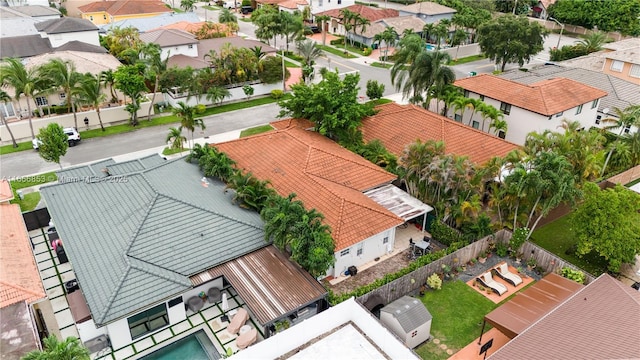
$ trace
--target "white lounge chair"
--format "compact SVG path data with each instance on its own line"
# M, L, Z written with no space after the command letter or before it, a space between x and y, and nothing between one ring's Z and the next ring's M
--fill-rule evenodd
M504 263L499 264L495 267L493 269L494 272L500 277L514 286L517 286L523 282L521 277L509 271L508 266L506 262L502 262Z
M477 279L482 285L489 288L493 291L500 296L508 291L507 287L500 283L495 281L492 276L491 271L488 271L479 276Z

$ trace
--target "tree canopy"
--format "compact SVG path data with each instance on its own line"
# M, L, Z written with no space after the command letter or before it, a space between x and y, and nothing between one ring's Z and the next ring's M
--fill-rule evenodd
M601 190L596 183L587 183L584 187L585 199L572 215L572 228L578 240L578 254L586 254L594 250L609 261L608 269L613 272L619 272L622 263L633 263L636 254L640 253L640 200L640 195L618 184L615 188Z
M143 74L145 70L145 65L141 63L134 65L127 65L119 67L114 74L115 80L115 87L120 90L131 99L131 103L126 106L127 111L131 114L130 120L132 125L135 126L138 124L137 112L140 108L140 102L141 94L147 89L145 83Z
M70 359L79 360L89 360L90 356L89 352L81 343L78 338L72 337L67 337L64 341L59 341L53 334L44 339L44 350L37 350L30 352L23 357L22 360L66 360Z
M543 50L544 37L546 36L546 30L536 23L532 23L525 17L518 17L508 14L497 18L480 26L478 30L478 42L483 53L501 67L503 72L507 63L517 63L521 66L530 61L533 56Z
M68 137L61 126L56 123L50 123L48 126L40 129L38 137L40 141L39 150L40 155L46 162L55 162L62 168L60 162L60 158L66 154L68 147Z
M358 100L359 82L360 78L359 74L347 74L342 81L336 72L321 71L322 81L317 84L296 84L292 86L293 98L279 102L281 109L279 116L283 117L287 116L298 118L307 119L315 123L316 130L322 134L339 141L347 140L357 131L363 118L375 114L372 106L368 104L360 104Z
M596 1L572 0L559 0L550 6L549 10L549 14L561 22L585 27L591 29L597 28L603 31L618 31L626 35L636 36L640 35L640 2L636 0Z

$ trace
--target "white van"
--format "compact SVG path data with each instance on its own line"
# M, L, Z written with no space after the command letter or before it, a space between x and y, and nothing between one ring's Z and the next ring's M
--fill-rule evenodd
M74 146L81 141L81 139L80 135L76 129L71 127L69 128L64 128L63 130L67 136L68 137L68 141L69 147L73 147ZM35 150L38 150L40 145L42 141L36 137L36 138L32 140L32 145Z
M229 9L231 9L240 8L241 4L240 2L231 0L232 1L226 1L224 4L224 8Z

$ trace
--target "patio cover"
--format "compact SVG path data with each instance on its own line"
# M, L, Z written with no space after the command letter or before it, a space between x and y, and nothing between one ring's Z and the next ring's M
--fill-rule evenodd
M485 316L484 320L492 325L508 337L512 339L518 335L534 323L543 317L578 291L584 286L554 273L550 273L531 287L520 293L511 300L504 304Z
M406 221L427 213L434 209L430 206L413 197L409 194L401 189L391 184L389 184L364 192L365 195L380 205Z
M327 292L318 281L297 265L288 260L280 251L273 246L268 246L261 249L215 267L209 270L191 277L190 279L194 287L219 277L224 276L248 306L252 313L262 325L267 325L287 314L326 297Z

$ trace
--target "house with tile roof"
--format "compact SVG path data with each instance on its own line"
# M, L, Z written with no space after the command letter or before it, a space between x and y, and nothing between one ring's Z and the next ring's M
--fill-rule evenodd
M419 18L426 23L436 23L443 19L450 20L457 11L456 10L440 4L432 2L418 2L399 8L399 16L414 16ZM402 33L399 30L398 33Z
M597 116L598 105L601 99L608 94L601 90L567 78L559 78L544 80L527 85L489 74L483 74L457 80L454 85L464 90L465 97L472 98L478 98L502 111L508 126L507 134L499 134L507 140L517 144L523 145L528 134L532 132L542 132L546 130L556 130L565 119L569 121L577 121L586 129L590 128ZM489 122L483 122L477 114L473 120L471 111L465 111L464 117L455 119L474 128L489 132Z
M189 306L213 288L222 289L230 284L245 302L250 313L260 322L261 332L266 338L273 323L312 305L316 313L326 308L326 291L318 282L265 241L262 221L256 212L240 208L232 203L232 195L219 180L204 178L196 165L178 159L167 161L156 155L118 163L111 159L58 172L58 183L40 189L72 266L79 287L80 303L86 303L88 311L71 308L81 340L86 343L97 336L108 335L112 349L120 349L145 336L158 332L183 321L196 310Z
M532 323L505 345L489 356L488 360L497 360L521 358L525 353L527 359L538 360L554 358L561 359L640 359L640 348L638 344L638 325L640 321L640 292L624 284L605 273L592 282L580 289L536 321Z
M632 105L640 104L640 93L638 90L638 85L611 75L606 74L600 71L576 67L565 66L565 62L557 64L551 64L541 65L530 68L525 72L517 70L509 71L499 75L500 77L518 82L524 84L530 84L538 82L542 80L561 77L571 79L604 91L608 94L598 102L597 115L591 126L601 128L606 125L602 120L609 118L617 118L614 108L624 109ZM617 134L622 130L625 133L633 133L639 130L637 127L628 127L624 129L610 129Z
M227 37L233 36L233 32L230 27L223 23L216 23L200 21L195 22L181 21L174 23L165 25L155 29L153 29L148 31L161 30L180 30L192 34L196 35L201 29L207 25L207 34L212 35L216 35L221 34Z
M324 215L326 224L331 227L331 235L335 244L335 266L326 274L336 277L343 273L349 266L359 266L385 254L394 247L396 227L410 219L426 215L433 208L418 201L399 189L395 193L390 190L387 194L396 194L396 204L403 203L404 207L393 208L388 196L377 197L370 191L390 185L397 177L314 131L308 130L310 122L289 119L273 123L276 131L218 144L217 148L236 162L237 168L245 172L250 172L259 179L270 181L271 186L283 197L295 193L308 209L315 209Z
M77 7L82 19L86 19L97 25L112 23L129 19L135 19L152 17L167 13L173 13L174 11L168 7L160 0L117 0L113 1L98 1Z
M8 180L0 180L0 220L2 227L0 234L0 315L2 319L2 327L0 331L0 345L3 359L19 359L27 353L40 348L40 339L35 323L34 315L40 304L48 302L32 250L32 244L23 219L20 205L8 203L14 197Z
M359 32L356 34L350 34L350 38L352 38L356 41L368 46L374 46L374 38L378 34L383 32L387 28L392 27L396 30L398 34L402 34L405 30L410 30L415 33L421 33L423 28L426 23L421 18L411 15L407 15L377 20L368 26L367 26L364 32ZM377 44L375 46L387 46L383 44Z
M160 29L140 34L140 40L146 43L154 43L160 46L162 59L166 59L171 56L180 55L195 57L198 55L198 41L193 34L182 30L172 29Z
M156 16L141 18L134 18L122 20L107 24L98 25L101 33L107 33L117 27L121 28L132 27L138 30L138 32L143 33L151 30L155 30L171 24L183 22L192 23L196 23L201 21L195 13L190 12L188 13L164 13Z
M345 9L358 14L367 19L372 23L382 19L400 16L398 10L390 9L384 9L362 5L357 4L350 6L323 11L316 13L314 11L314 16L322 15L326 15L330 17L327 28L330 33L339 34L344 34L345 30L341 18L341 10Z
M431 140L445 142L445 153L467 156L469 160L477 164L484 164L495 156L503 157L520 146L488 133L468 127L461 123L447 118L414 105L400 105L393 102L375 107L379 112L372 116L365 118L362 122L361 128L363 139L367 142L377 139L383 143L387 150L399 157L403 154L405 147L417 140L426 141Z

